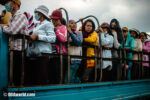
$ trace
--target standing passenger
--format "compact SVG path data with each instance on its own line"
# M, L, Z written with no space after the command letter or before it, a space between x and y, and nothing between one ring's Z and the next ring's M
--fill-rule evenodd
M83 41L84 44L96 46L98 45L98 35L95 31L95 26L94 22L90 19L89 19L85 21L82 27ZM82 78L82 82L86 82L93 81L94 79L94 77L92 77L93 72L94 74L95 60L93 59L90 59L86 60L85 64L86 65L81 67L85 67L85 68ZM90 47L83 47L83 56L86 57L93 57L96 55L96 51L95 53L94 48Z
M62 16L62 12L59 10L54 10L51 15L50 17L52 20L53 24L55 28L56 40L56 48L57 54L61 54L60 53L61 50L62 54L67 54L67 52L66 45L64 44L62 44L62 48L60 48L60 43L64 43L67 42L67 29L65 25L62 24L66 24L64 22L64 20ZM53 68L52 67L53 71L51 73L53 74L49 76L53 77L52 78L52 83L57 84L55 83L60 83L60 78L63 77L59 74L61 73L60 68L61 70L60 65L61 67L60 62L60 58L59 57L52 59L55 61L52 61L54 65L52 66ZM64 73L67 68L67 58L66 60L65 56L63 56L63 74L62 74L64 77Z
M104 48L103 53L103 58L112 58L112 55L111 50L108 49L113 47L114 40L113 37L111 33L109 24L104 22L104 23L101 24L101 28L100 26L99 29L101 32L100 36L101 38L101 46L105 47ZM103 70L104 77L103 79L105 82L105 80L109 81L107 80L111 80L112 77L111 76L112 62L113 61L103 61L103 68L104 72Z
M3 27L3 31L7 34L13 35L20 34L24 35L28 35L28 21L24 14L20 11L21 1L19 0L9 0L7 4L5 4L5 7L8 12L11 12L12 16L12 18L10 19L8 24L1 24L0 26ZM13 61L14 61L13 64L13 74L14 72L13 78L14 84L18 86L19 84L20 86L21 78L21 69L22 55L20 51L22 50L22 41L21 39L17 39L14 41L14 45L12 49L14 50ZM11 41L10 42L11 44Z
M70 35L69 41L70 41L71 43L72 41L74 46L70 46L69 51L69 55L83 56L82 55L82 47L79 47L82 45L83 39L82 33L81 31L77 31L77 25L75 21L74 20L70 20L69 22L68 31ZM70 74L70 83L79 83L80 81L79 77L76 76L76 73L81 63L81 59L73 58L71 58ZM67 74L66 75L67 77Z
M139 35L140 33L137 29L133 28L129 30L131 35L131 37L133 37L135 41L135 46L134 51L141 52L142 50L142 43L140 39L139 40ZM141 71L140 72L141 68L140 63L138 62L133 62L132 73L132 78L135 79L139 78L139 75ZM140 54L139 56L138 53L133 53L133 60L136 61L141 60Z
M128 60L132 60L133 56L132 57L132 52L129 52L127 51L134 50L135 46L135 44L134 37L133 39L130 35L130 32L128 32L128 28L124 27L122 29L124 37L124 41L122 41L120 49L121 48L126 50L126 53L127 65L125 66L127 70L127 79L130 80L131 80L131 73L132 65L133 65L132 61L128 61Z

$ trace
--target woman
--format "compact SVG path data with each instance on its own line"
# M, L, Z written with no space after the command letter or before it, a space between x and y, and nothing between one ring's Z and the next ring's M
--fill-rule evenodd
M70 46L69 50L69 54L71 55L82 56L82 47L79 47L82 45L83 39L82 33L81 31L77 31L77 25L75 21L74 20L70 20L69 23L69 25L67 29L70 36L69 39L69 41L73 43L74 46ZM70 74L70 83L80 83L80 81L79 77L76 76L76 73L81 63L81 59L73 58L71 58ZM66 76L66 80L64 81L67 81L67 73Z
M103 22L99 28L100 33L101 32L100 36L101 34L100 38L101 36L101 46L105 47L104 48L103 53L103 58L112 58L112 54L110 49L109 51L108 49L113 47L113 44L114 40L109 27L109 24L104 22L104 24ZM110 77L111 73L110 72L112 68L112 61L103 61L103 66L104 74L103 72L104 76L104 80L103 78L104 82L106 80L108 80L106 81L111 80L111 75Z
M89 19L85 21L82 27L83 41L84 44L96 46L98 45L98 35L95 31L95 26L94 22L90 19ZM85 65L81 67L85 67L82 78L82 82L86 82L93 81L94 77L92 77L92 75L94 71L95 64L95 60L91 59L87 60L86 59ZM95 53L94 48L90 47L83 47L83 56L88 57L93 57L96 55L96 51Z
M128 32L128 28L124 27L122 29L124 37L124 41L122 41L120 48L123 49L125 49L127 51L134 50L135 46L135 42L134 37L133 39L130 35L130 32ZM125 66L127 71L126 74L127 72L127 77L125 77L129 80L131 80L131 73L132 65L133 65L132 61L128 61L128 60L132 60L133 57L132 52L127 52L126 55L127 63L126 64L128 65ZM123 66L124 68L124 65Z
M31 77L29 81L29 82L31 81L35 83L33 84L47 84L48 82L48 67L51 67L49 66L48 65L49 61L48 56L44 55L47 54L53 53L52 52L52 47L51 43L54 43L56 39L55 33L54 32L54 28L52 23L48 21L49 19L48 14L49 10L46 6L42 5L41 5L37 8L36 8L34 13L35 15L35 19L39 22L33 30L33 34L29 36L31 37L30 38L35 44L35 45L39 50L42 55L41 57L36 57L36 58L32 60L31 58L30 61L30 68L32 68L32 70L27 69L31 74L32 72L32 75L27 77ZM27 73L25 74L30 74L28 73Z
M134 51L139 52L143 51L142 50L142 43L140 39L139 38L139 33L140 33L137 29L133 28L129 30L131 35L131 37L133 37L135 41L135 46ZM132 78L134 79L138 79L141 71L141 67L139 62L133 62L132 73ZM141 60L140 54L139 56L138 53L133 53L133 60L136 61Z
M150 39L147 38L147 36L146 32L141 32L140 35L140 39L142 40L143 44L143 52L148 53L150 52ZM150 63L143 63L144 71L141 73L143 73L143 77L146 78L150 77ZM149 55L144 54L143 57L143 61L149 61Z
M52 22L55 28L56 40L56 48L57 54L67 54L67 52L66 45L64 44L62 44L62 49L60 45L62 43L68 42L67 41L67 28L64 24L66 23L64 23L65 21L62 16L62 12L59 10L54 10L51 15L50 17L52 20ZM64 74L61 74L60 65L61 67L60 63L60 59L59 57L55 57L52 62L53 62L54 66L52 66L53 71L52 73L51 71L52 75L50 75L52 80L52 84L57 84L62 82L61 77L63 78L65 78L61 76L63 75L64 76L67 69L67 61L66 57L63 56L63 71L62 73ZM59 62L56 62L57 61Z

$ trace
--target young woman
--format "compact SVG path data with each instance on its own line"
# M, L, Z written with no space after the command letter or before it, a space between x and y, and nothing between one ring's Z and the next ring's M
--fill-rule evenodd
M51 43L54 43L56 39L56 36L54 32L54 27L52 23L48 21L50 20L49 19L48 14L49 10L46 6L42 5L40 5L40 7L39 5L37 9L36 7L34 14L35 14L35 19L39 22L33 30L33 34L31 36L30 34L30 39L34 42L36 46L39 50L41 54L41 56L40 57L36 57L34 61L34 58L32 61L31 59L29 60L31 65L29 65L32 70L32 71L28 69L26 70L29 71L29 72L25 74L27 74L28 77L32 77L29 79L33 79L28 81L31 82L31 81L35 84L48 84L48 73L49 61L49 57L44 54L48 54L52 53L52 47ZM33 74L30 76L28 76L28 73L31 73ZM37 40L39 41L36 41Z
M108 49L113 47L114 40L109 27L109 24L104 22L105 23L102 23L100 27L99 28L99 29L101 33L100 36L101 34L100 38L101 36L101 46L105 47L104 48L103 53L103 58L112 58L112 54L110 49L109 51ZM103 72L104 75L103 80L106 81L111 80L112 79L111 74L112 65L112 61L103 61L103 70L104 74Z
M56 48L57 54L63 53L61 54L67 54L67 52L66 45L64 44L62 44L62 48L60 48L60 43L64 43L67 42L67 27L63 24L66 24L63 22L65 22L62 16L62 12L59 10L54 10L51 15L50 17L52 20L52 22L55 28L56 40ZM60 59L59 57L55 57L52 61L53 62L53 66L49 69L52 70L52 75L50 75L50 76L52 80L52 82L51 80L52 84L57 84L61 82L60 79L62 76L60 75L61 71L60 68L61 70L60 65ZM63 56L63 78L64 80L64 76L67 69L67 58L66 60L65 56ZM57 61L59 62L56 62Z
M89 45L89 44L92 45L97 46L98 44L98 35L95 31L95 26L94 22L90 19L89 19L85 21L82 27L83 41L83 43ZM94 59L90 59L85 61L85 65L81 67L85 67L82 77L82 82L86 82L93 81L94 77L92 77L92 75L94 71L95 64L95 60ZM95 53L94 48L90 47L83 47L83 56L88 57L93 57L96 55L96 51Z
M148 53L150 52L150 39L147 38L147 33L145 32L141 32L140 35L140 39L142 40L143 46L143 52ZM150 63L143 63L144 71L142 72L143 74L144 79L145 78L149 78L150 76ZM144 54L143 57L143 61L149 61L149 55Z
M135 41L135 46L134 51L141 52L142 50L142 42L139 38L139 35L140 33L137 29L133 28L129 30L131 35L131 37L133 37ZM132 79L137 79L141 76L139 76L141 72L141 68L140 65L142 65L138 62L133 62L132 73ZM138 53L133 53L133 60L137 61L140 60L141 60L140 54L139 56Z
M129 33L128 28L124 27L122 29L124 37L124 39L126 40L122 41L120 48L123 49L127 50L125 51L134 50L135 46L135 42L134 37L133 39L130 35L130 31ZM131 80L131 73L132 65L133 65L132 61L127 61L126 65L127 63L126 67L125 65L127 72L127 77L125 77L129 80ZM127 52L126 55L126 59L131 60L132 60L133 56L132 52Z
M83 39L82 33L81 31L77 31L77 25L75 21L74 20L70 20L69 23L69 25L67 29L70 37L69 36L69 41L72 42L74 46L70 46L69 50L69 54L72 55L82 56L82 47L79 47L82 45ZM76 76L76 73L81 63L81 59L73 58L71 59L70 74L70 83L79 83L80 81L79 77ZM65 81L67 81L67 74L66 72L66 77Z

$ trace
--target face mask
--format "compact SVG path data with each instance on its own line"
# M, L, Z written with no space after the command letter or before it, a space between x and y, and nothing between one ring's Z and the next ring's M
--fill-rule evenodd
M38 14L39 13L35 13L35 19L38 21L40 18Z
M5 3L5 8L8 12L12 12L13 8L11 7L9 3L7 3L6 5Z

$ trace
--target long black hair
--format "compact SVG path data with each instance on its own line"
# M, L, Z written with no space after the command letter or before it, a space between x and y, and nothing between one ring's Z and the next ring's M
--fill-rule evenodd
M120 25L118 20L114 18L114 19L111 20L110 24L110 28L111 30L115 30L117 33L117 35L119 43L121 43L123 39L123 36ZM114 26L112 26L113 21L114 22L117 24Z

